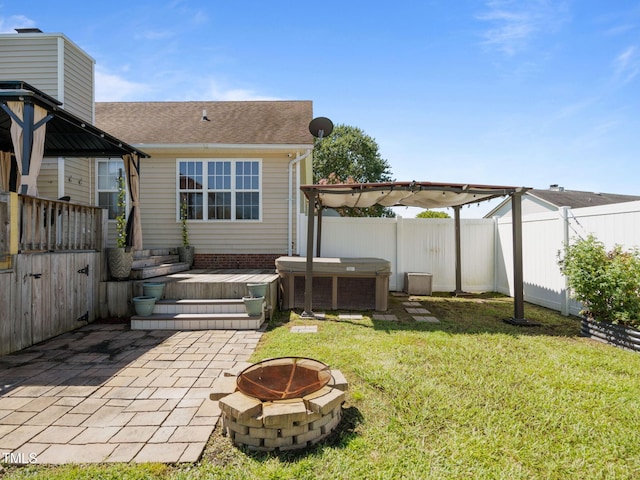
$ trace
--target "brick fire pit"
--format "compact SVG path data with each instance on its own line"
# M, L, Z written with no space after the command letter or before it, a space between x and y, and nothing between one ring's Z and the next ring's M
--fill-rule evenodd
M326 438L339 423L342 417L342 409L348 384L339 370L326 370L327 381L317 390L299 397L280 399L269 399L265 400L251 396L238 389L238 383L242 384L242 371L238 376L231 374L216 381L213 386L214 390L210 396L211 400L218 400L222 413L222 422L223 432L230 437L236 446L262 451L282 451L306 448ZM256 371L256 365L245 369ZM296 384L295 380L290 379L288 384Z

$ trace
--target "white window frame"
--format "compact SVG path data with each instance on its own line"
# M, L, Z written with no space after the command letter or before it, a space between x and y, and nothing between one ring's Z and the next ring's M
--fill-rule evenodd
M191 222L242 223L242 224L263 222L263 165L262 158L178 158L176 161L176 221L181 221L180 202L181 194L185 192L202 194L202 219L187 219ZM208 194L215 190L209 187L208 165L212 162L229 162L231 167L230 171L231 183L231 188L228 190L221 190L231 192L231 219L223 219L209 218ZM248 190L238 189L236 185L236 171L237 165L241 162L254 162L258 164L258 186L257 190L250 189ZM258 193L258 218L254 219L236 219L236 194L244 192L254 192ZM181 189L180 180L180 166L182 162L194 162L202 164L202 189Z
M117 193L117 189L101 189L99 179L100 163L108 163L117 162L121 163L122 169L122 174L125 180L125 192L126 196L125 201L125 213L128 218L129 206L129 191L126 176L126 172L124 164L124 160L120 157L115 157L111 158L96 158L95 163L95 205L105 207L101 205L99 201L100 193L108 192L109 193ZM116 219L108 218L108 222L115 223Z

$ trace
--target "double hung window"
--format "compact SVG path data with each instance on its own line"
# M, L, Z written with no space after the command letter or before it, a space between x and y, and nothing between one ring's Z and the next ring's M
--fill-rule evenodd
M116 159L99 159L97 162L97 200L98 206L108 209L108 219L114 221L123 206L118 206L118 177L125 177L124 161L120 158Z
M214 160L178 160L178 213L182 205L186 205L187 218L194 220L217 221L261 221L261 160L247 159L216 159Z

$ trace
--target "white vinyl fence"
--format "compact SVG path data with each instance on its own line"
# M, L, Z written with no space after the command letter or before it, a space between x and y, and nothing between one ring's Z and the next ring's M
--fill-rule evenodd
M433 274L433 291L453 291L455 287L455 228L453 219L355 218L323 217L322 226L321 255L325 257L377 257L391 261L390 291L398 291L404 289L404 274L408 272L424 272ZM571 242L592 233L609 248L618 243L626 249L640 247L640 201L577 209L562 208L559 212L527 215L523 217L523 259L524 297L526 301L565 313L578 314L581 305L568 299L565 280L558 268L558 255L566 241ZM498 219L461 219L461 251L462 289L470 292L495 291L513 296L512 224L511 216ZM297 253L304 256L306 252L306 216L300 216L301 235Z

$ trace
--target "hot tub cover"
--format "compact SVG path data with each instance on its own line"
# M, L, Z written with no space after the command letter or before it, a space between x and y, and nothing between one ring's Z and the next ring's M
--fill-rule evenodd
M313 258L313 274L350 274L354 275L365 274L388 275L391 273L391 262L387 260L378 258L362 257L349 258L341 257L321 257L317 258ZM289 273L302 273L306 272L306 257L289 257L286 256L276 259L276 268L278 272Z

